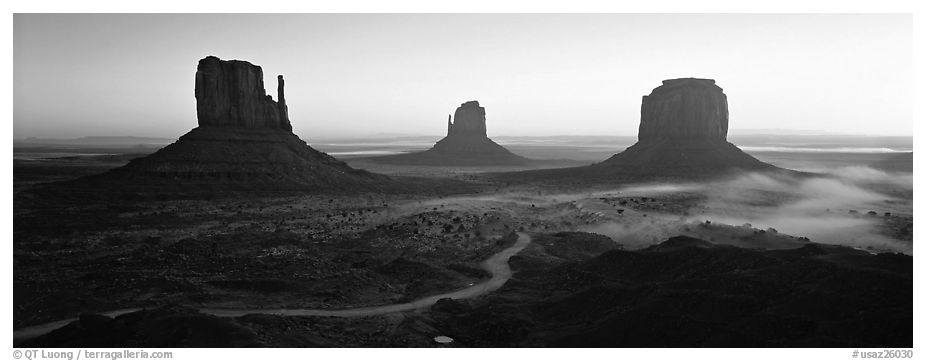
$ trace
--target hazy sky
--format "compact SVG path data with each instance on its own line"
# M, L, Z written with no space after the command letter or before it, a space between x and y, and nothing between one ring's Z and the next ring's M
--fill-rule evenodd
M307 141L315 137L365 136L383 133L444 135L447 115L463 102L477 99L486 108L488 135L560 135L565 134L636 135L641 98L668 78L690 77L714 78L729 97L731 134L750 129L785 129L857 134L912 135L912 15L797 15L473 14L195 14L15 14L14 19L14 137L73 137L93 135L179 136L196 126L194 76L198 60L208 55L249 61L263 67L267 92L275 94L275 74L285 75L287 101L294 132Z

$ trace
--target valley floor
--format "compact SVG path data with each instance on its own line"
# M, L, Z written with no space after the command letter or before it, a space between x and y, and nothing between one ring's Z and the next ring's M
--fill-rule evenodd
M597 346L620 347L691 346L912 347L912 256L895 253L912 247L912 200L903 192L885 192L891 199L874 203L874 216L861 209L836 208L827 210L870 228L883 243L852 248L820 244L817 239L757 225L717 222L715 217L735 211L712 204L715 194L702 188L622 187L602 191L564 192L546 186L493 186L476 174L447 175L462 180L485 181L477 194L434 196L407 194L304 195L130 202L38 202L24 195L44 177L63 178L72 170L14 168L14 289L14 329L84 315L68 328L22 345L173 346L437 346L432 337L443 335L455 338L454 346ZM534 234L534 242L510 261L515 276L495 293L468 301L441 300L432 308L371 317L347 318L256 315L224 319L198 313L199 308L296 308L335 309L392 304L462 288L489 278L479 263L514 243L518 231ZM778 207L794 200L774 192L749 200L751 207ZM110 319L93 313L136 307L147 310ZM194 336L177 337L178 329L193 329Z

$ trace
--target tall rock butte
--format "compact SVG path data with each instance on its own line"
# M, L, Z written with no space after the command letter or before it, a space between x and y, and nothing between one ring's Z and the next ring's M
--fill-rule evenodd
M124 166L82 181L106 184L116 182L121 189L144 193L195 193L202 190L275 192L292 190L307 191L378 191L395 187L394 181L386 176L352 168L345 163L312 148L293 133L284 96L284 83L282 75L277 77L277 102L264 91L262 67L240 60L223 61L213 55L199 61L195 77L196 108L199 126L182 136L175 142L146 157L134 159Z
M485 108L479 105L478 101L468 101L457 108L453 116L456 121L452 123L448 114L448 132L447 137L455 136L466 137L487 137L486 127Z
M592 166L611 168L631 175L650 176L709 176L736 170L778 169L773 166L762 162L747 154L726 140L729 120L727 97L713 79L682 78L667 80L642 99L640 124L637 143L607 160Z
M576 184L608 184L613 182L703 178L719 176L739 171L787 171L757 160L726 140L729 120L727 97L713 79L682 78L666 80L642 100L638 142L606 160L589 166L508 173L498 178L519 181L541 179L569 182Z
M607 160L592 166L609 168L631 175L650 176L669 176L694 177L715 175L737 170L751 170L778 169L773 166L762 162L747 154L726 140L729 120L727 97L713 79L682 78L667 80L642 99L640 124L637 143Z
M235 60L223 61L216 57L210 56L199 61L195 78L195 97L197 101L197 118L200 126L206 126L279 129L292 131L284 96L284 81L282 75L277 76L278 85L277 90L278 101L273 101L272 97L265 93L262 68L245 61Z
M438 141L432 148L425 151L373 158L370 159L382 163L412 165L457 166L525 165L532 161L517 155L504 148L487 137L485 108L476 101L469 101L460 105L456 110L452 118L448 115L447 126L447 136Z
M643 97L638 138L641 142L663 138L687 140L699 139L712 140L726 140L729 119L727 99L721 88L716 85L713 79L682 78L663 81L663 85L654 89L650 95Z

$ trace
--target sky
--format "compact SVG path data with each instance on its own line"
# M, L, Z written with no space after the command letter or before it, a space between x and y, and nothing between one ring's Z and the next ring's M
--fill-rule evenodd
M486 109L488 136L605 135L637 135L641 98L667 78L692 77L715 79L728 97L731 135L758 131L913 136L913 18L909 14L848 15L748 14L15 14L13 20L13 137L66 138L86 136L143 136L175 138L196 127L194 76L198 60L209 55L249 61L263 67L267 92L275 95L277 73L285 76L287 105L294 132L304 139L393 135L445 135L447 115L465 101L478 100Z

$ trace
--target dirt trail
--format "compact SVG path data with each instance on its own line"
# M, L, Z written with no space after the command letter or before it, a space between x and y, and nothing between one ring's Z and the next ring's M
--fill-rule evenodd
M500 288L513 275L508 262L509 258L524 249L531 241L531 236L518 232L519 237L515 244L499 252L482 262L481 266L493 275L490 279L472 286L454 291L426 297L411 302L398 304L335 310L327 309L251 309L229 308L199 308L200 312L221 317L237 317L249 314L267 314L291 316L317 316L356 317L378 315L424 308L432 305L442 298L461 299L474 298ZM22 328L14 331L14 342L43 335L77 320L77 317L44 324ZM134 308L101 313L106 316L113 317L139 310Z

